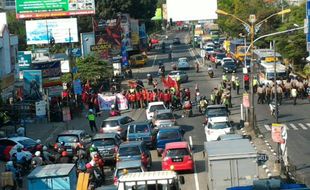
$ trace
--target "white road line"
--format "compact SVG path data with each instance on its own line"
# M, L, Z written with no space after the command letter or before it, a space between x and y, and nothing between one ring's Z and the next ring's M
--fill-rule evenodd
M188 50L192 52L189 53L193 56L192 57L195 57L195 58L195 60L200 66L200 63L198 59L196 59L198 58L194 56L196 55L195 54L193 50L192 49Z
M298 124L303 130L307 130L308 128L301 123L298 123Z
M310 129L310 123L306 123L306 124Z
M294 130L298 130L298 129L294 124L290 123L290 125Z
M152 66L153 68L156 62L157 56L157 55L155 55Z
M195 154L193 154L194 164L194 174L195 186L196 188L194 189L199 190L200 188L199 187L199 183L197 171L195 159ZM190 143L189 141L191 147L193 147L192 137L190 136L189 135L189 139Z
M267 131L271 131L271 129L269 125L264 125L264 127L265 127Z

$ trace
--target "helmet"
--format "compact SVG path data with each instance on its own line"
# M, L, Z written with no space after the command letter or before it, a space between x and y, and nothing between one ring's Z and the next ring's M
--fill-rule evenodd
M68 152L67 151L63 151L61 154L63 158L64 157L68 156Z
M37 144L41 144L41 140L39 139L37 139L36 142Z
M111 106L111 109L114 109L115 107L115 105L113 103Z
M92 113L93 113L93 109L89 109L89 112Z
M47 146L43 146L43 151L47 151Z
M86 169L88 169L92 168L92 165L89 163L86 164Z
M35 156L39 157L41 154L41 152L40 151L36 151L35 154Z
M89 151L91 152L95 152L97 150L93 147L90 147Z

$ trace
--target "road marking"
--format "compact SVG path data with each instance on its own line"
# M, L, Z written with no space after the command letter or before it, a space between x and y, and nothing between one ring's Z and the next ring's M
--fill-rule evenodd
M189 143L191 148L193 148L192 136L189 136Z
M152 66L153 68L156 62L157 56L157 55L155 55Z
M196 188L194 189L199 190L200 188L199 187L199 183L197 171L195 159L195 154L193 154L194 168L194 174L195 186ZM189 143L192 148L193 146L192 138L190 135L189 137Z
M298 129L294 124L290 123L290 125L294 130L298 130Z
M195 54L193 50L194 49L190 49L188 50L192 52L189 53L193 56L191 57L195 57L195 61L200 65L200 63L196 56L195 55Z
M298 124L303 130L307 130L307 127L302 124L303 123L298 123Z
M271 129L269 125L264 125L267 131L271 131Z
M306 123L306 124L310 129L310 123Z

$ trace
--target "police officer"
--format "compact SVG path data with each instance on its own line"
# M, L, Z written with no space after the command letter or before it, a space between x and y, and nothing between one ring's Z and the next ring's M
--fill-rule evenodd
M88 112L87 118L89 122L89 126L90 126L92 132L94 132L94 129L97 133L98 130L96 124L96 120L95 122L96 117L95 114L94 114L92 109L89 109L89 114Z
M236 77L235 82L237 93L237 95L239 95L240 85L240 81L238 77Z

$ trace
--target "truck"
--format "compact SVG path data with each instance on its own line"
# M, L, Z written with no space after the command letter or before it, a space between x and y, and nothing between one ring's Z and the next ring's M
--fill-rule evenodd
M254 180L258 179L258 165L257 161L258 155L256 151L249 141L248 139L234 139L236 140L218 141L212 141L204 143L207 177L207 186L208 190L222 190L234 186L239 186L252 185Z
M28 186L28 190L49 189L75 190L76 189L77 179L76 172L76 168L74 164L51 164L49 165L39 166L34 169L27 177Z
M170 189L177 190L181 190L181 185L185 183L184 176L178 176L176 172L172 171L151 171L149 172L129 173L121 176L119 179L118 188L116 189L120 190L124 190L141 189L149 190L153 189L160 190Z
M219 32L219 28L218 24L214 23L206 23L205 26L207 33L211 36L212 40L218 40L220 35Z
M239 63L244 61L245 56L248 57L252 56L251 55L250 51L249 51L246 56L245 54L249 44L247 43L242 39L233 39L235 40L230 40L229 45L229 51L230 53L236 61L240 62Z

